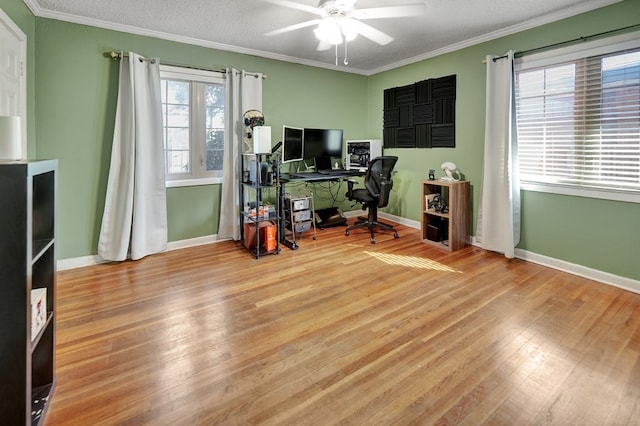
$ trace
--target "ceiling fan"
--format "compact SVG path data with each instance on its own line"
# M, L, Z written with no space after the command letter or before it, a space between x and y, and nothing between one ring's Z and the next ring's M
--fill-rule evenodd
M318 6L314 7L288 0L264 0L270 3L304 11L320 16L318 18L292 25L265 33L266 36L272 36L316 25L314 32L319 41L317 48L318 51L327 50L334 45L336 50L336 66L337 64L337 46L345 42L345 53L344 64L348 66L347 51L347 43L360 35L380 45L385 45L395 40L391 36L361 21L371 19L409 17L421 15L426 11L426 2L419 3L362 9L357 9L355 5L356 0L320 0Z

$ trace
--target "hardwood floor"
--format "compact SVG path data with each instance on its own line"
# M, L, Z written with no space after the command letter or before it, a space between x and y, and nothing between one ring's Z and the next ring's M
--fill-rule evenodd
M313 425L478 424L640 425L640 295L519 260L510 260L472 246L451 254L420 242L420 231L399 226L400 239L380 235L372 246L365 232L353 232L345 238L342 227L320 231L316 241L305 235L298 249L254 260L238 243L226 242L163 253L135 262L102 265L58 272L57 386L45 420L45 425L160 425L263 424Z

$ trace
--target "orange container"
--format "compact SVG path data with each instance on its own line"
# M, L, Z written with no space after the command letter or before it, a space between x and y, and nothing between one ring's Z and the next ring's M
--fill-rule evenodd
M264 229L265 236L264 241L266 251L270 252L276 250L277 244L277 230L276 225L272 222L268 222L268 225Z

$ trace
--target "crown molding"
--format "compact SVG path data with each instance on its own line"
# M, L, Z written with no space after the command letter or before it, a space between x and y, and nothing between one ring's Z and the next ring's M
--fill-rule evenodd
M476 45L540 26L551 23L617 3L624 1L622 0L589 0L558 12L524 22L489 33L469 39L404 60L368 71L366 75L370 76L411 64Z
M323 62L309 60L296 57L220 43L163 32L155 31L128 25L118 24L106 21L53 11L41 8L37 0L22 0L35 16L116 31L161 39L208 48L270 59L341 72L370 76L398 68L499 38L584 13L623 1L624 0L589 0L555 13L547 15L480 36L457 43L381 67L370 70L365 70L348 67L337 66Z
M40 16L43 11L39 4L36 0L22 0L25 4L35 16Z
M366 75L367 71L353 68L343 68L323 62L308 60L296 57L247 48L190 37L163 32L91 18L81 17L76 15L42 9L35 0L23 0L35 16L50 19L115 31L161 39L169 41L236 53L260 57L319 68L323 68L331 70Z

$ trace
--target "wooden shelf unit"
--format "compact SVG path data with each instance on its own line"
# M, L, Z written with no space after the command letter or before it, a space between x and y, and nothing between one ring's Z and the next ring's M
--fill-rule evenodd
M0 422L4 425L37 425L42 423L50 397L55 387L55 305L56 277L55 236L55 202L57 160L41 161L0 161L0 198L4 206L0 209L0 298L2 305L0 312L0 373L3 383L0 387ZM32 317L31 292L38 289L46 292L46 298L41 299L46 308L46 316L40 328L32 327L36 319Z
M422 180L422 208L421 229L423 242L451 251L458 250L468 245L470 233L470 212L469 208L470 192L470 182L464 181ZM426 197L431 194L439 194L448 211L440 212L428 208ZM429 231L438 227L440 237L446 232L446 236L433 240L428 238Z

